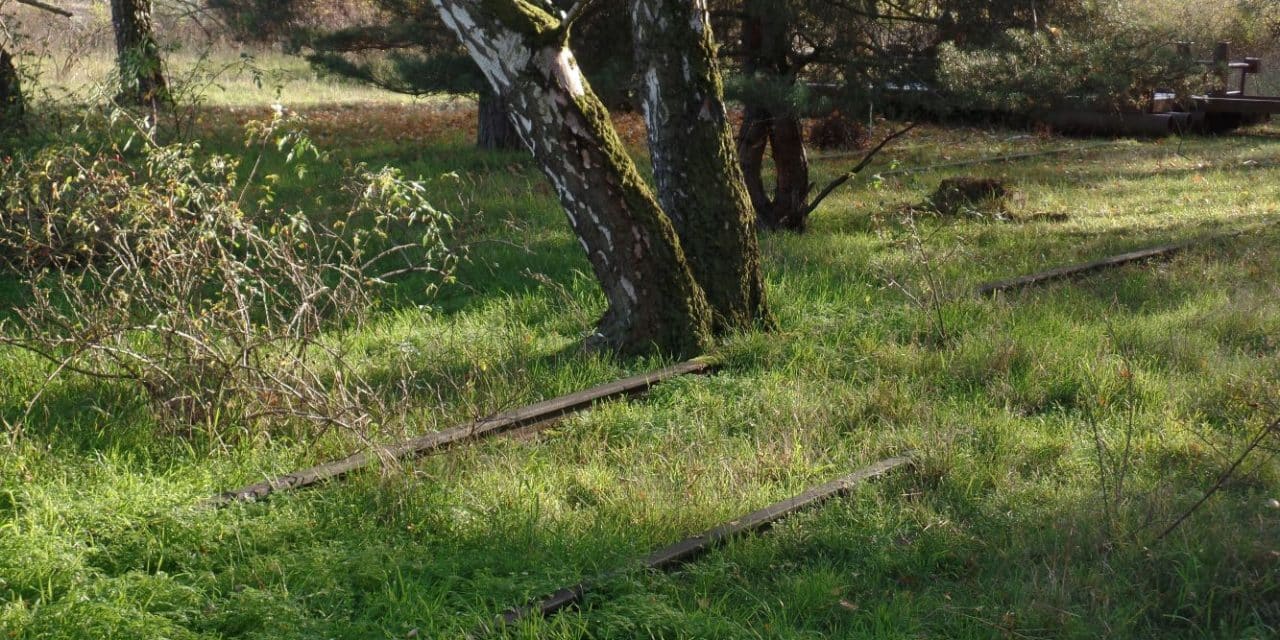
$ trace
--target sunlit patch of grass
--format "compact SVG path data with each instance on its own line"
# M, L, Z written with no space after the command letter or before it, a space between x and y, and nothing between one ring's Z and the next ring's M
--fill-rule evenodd
M1214 482L1253 428L1275 411L1280 377L1280 262L1273 216L1280 214L1280 153L1266 128L1237 136L1120 143L1109 149L856 183L823 205L807 235L765 235L763 249L778 332L735 336L720 347L721 372L664 383L644 398L611 402L528 437L495 439L257 504L203 512L189 506L217 491L343 454L352 439L255 439L226 444L166 435L129 387L70 378L52 385L17 437L0 441L0 627L15 638L272 638L459 637L531 596L622 566L630 558L891 454L914 448L920 465L665 575L628 571L601 584L585 609L504 632L509 637L791 637L1271 637L1280 623L1280 512L1265 505L1280 493L1280 471L1272 453L1258 453L1241 475L1166 541L1150 538ZM429 298L411 281L386 295L386 309L356 337L361 370L412 419L378 434L386 439L424 432L664 364L659 358L621 362L577 349L604 304L550 190L523 154L485 154L470 149L470 111L396 102L375 107L300 106L336 160L392 164L426 178L437 200L458 214L454 241L469 247L458 283ZM977 283L1213 231L1248 227L1249 234L1154 261L982 299L971 294ZM917 217L916 232L903 219L945 176L999 175L1015 190L1012 214L1065 213L1021 223L978 217ZM1004 130L923 128L878 167L1082 143ZM0 350L0 417L17 424L48 369L32 357ZM319 164L306 177L282 186L283 197L323 217L338 171ZM213 106L195 132L211 150L237 151L236 124L257 110ZM1113 453L1131 442L1127 484L1121 496L1101 493L1095 426ZM929 281L918 251L927 252L942 296L919 303ZM816 160L819 179L847 167L847 157ZM20 287L0 279L4 301Z

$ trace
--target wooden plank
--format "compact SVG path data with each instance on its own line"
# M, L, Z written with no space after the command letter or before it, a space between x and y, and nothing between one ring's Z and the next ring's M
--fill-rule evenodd
M986 283L977 287L976 293L981 296L1003 291L1035 285L1143 260L1169 256L1193 246L1211 241L1220 240L1240 235L1244 231L1235 232L1204 237L1132 251L1088 262L1069 265L1015 278Z
M640 560L639 565L645 569L664 570L684 564L739 535L763 530L789 515L847 493L858 484L912 463L913 458L911 453L902 456L883 460L853 473L723 524L700 534L655 551ZM594 584L616 576L622 572L613 572L593 581L586 581L560 589L525 606L505 611L499 618L500 624L510 624L532 617L547 617L580 602Z
M234 502L259 500L273 494L297 489L341 477L358 470L377 465L382 459L404 459L419 456L467 441L482 439L535 423L546 422L587 408L600 401L642 393L660 382L684 375L709 372L715 365L702 359L688 361L659 370L622 379L570 394L490 416L446 430L432 433L374 450L361 452L342 459L325 463L223 493L206 501L204 506L220 506Z

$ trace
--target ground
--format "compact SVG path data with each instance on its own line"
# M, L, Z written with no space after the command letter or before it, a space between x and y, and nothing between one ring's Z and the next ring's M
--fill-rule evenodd
M631 571L602 582L583 608L496 634L532 638L914 638L1273 637L1280 632L1280 508L1276 439L1250 457L1222 489L1165 538L1156 535L1212 487L1254 432L1280 411L1280 230L1280 129L1264 127L1220 137L1097 143L1000 129L928 126L891 148L871 172L1012 152L1079 146L1081 151L1029 160L856 181L823 204L805 235L775 234L761 238L777 332L735 336L718 348L719 373L664 383L646 397L611 402L527 437L496 439L256 504L204 511L193 506L213 493L345 454L350 439L178 432L158 423L134 388L69 378L54 384L17 433L0 440L0 636L12 638L464 638L503 609L564 585L622 567L647 551L891 455L915 451L918 466L725 547L672 574ZM467 112L399 101L308 107L318 140L341 160L393 165L428 179L439 201L459 217L453 241L469 248L457 282L430 298L405 284L360 336L367 366L415 417L407 429L417 434L660 366L662 359L615 360L576 348L601 310L602 300L550 189L524 154L487 154L472 150ZM971 293L980 282L1227 229L1247 232L1172 257L987 299ZM1004 210L931 217L923 201L945 176L999 176L1013 192ZM48 370L33 358L0 350L0 416L15 424ZM240 149L231 124L265 108L235 100L203 110L193 131L212 149ZM281 194L302 203L331 187L334 170L319 169ZM820 178L832 178L857 156L819 153L813 163ZM621 120L643 164L636 118ZM0 300L18 301L12 278L0 282Z

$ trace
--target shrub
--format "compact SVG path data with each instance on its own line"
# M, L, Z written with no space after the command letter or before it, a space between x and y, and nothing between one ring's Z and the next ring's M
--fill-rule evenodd
M824 117L815 120L809 130L809 142L819 149L828 150L851 150L864 148L869 140L869 134L865 126L837 110Z
M995 47L967 51L951 43L942 45L939 53L940 75L943 87L961 107L1008 112L1030 112L1068 107L1101 110L1133 111L1144 109L1154 90L1169 90L1185 95L1204 86L1205 69L1193 61L1179 56L1171 38L1147 29L1112 24L1080 37L1054 28L1040 31L1009 30Z
M396 169L358 166L348 172L341 187L351 204L328 220L275 206L276 175L261 175L261 156L245 173L236 157L203 153L196 143L159 144L145 132L131 142L92 150L80 144L55 145L33 155L9 160L0 171L0 251L28 285L31 303L16 311L16 327L0 327L0 341L38 354L55 366L50 379L72 373L136 385L171 424L211 427L213 433L228 418L244 425L288 423L346 427L361 432L378 418L374 394L348 364L342 330L363 323L377 306L377 291L393 277L426 271L448 279L455 260L443 241L451 217L429 204L424 183L404 178ZM287 154L294 171L303 172L302 156L320 157L293 119L280 108L272 121L249 126L249 143L263 153L270 144Z

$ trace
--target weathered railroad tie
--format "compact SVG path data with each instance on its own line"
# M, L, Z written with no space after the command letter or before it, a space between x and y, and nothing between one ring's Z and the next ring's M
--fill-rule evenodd
M913 454L909 452L901 456L883 460L849 475L827 483L728 522L704 532L653 552L643 558L639 563L642 568L654 570L670 569L690 561L736 536L765 529L787 516L847 493L862 482L879 477L913 462ZM586 581L560 589L525 606L509 610L500 615L497 624L510 624L532 617L548 617L579 603L595 584L623 573L616 570L593 581Z
M341 477L358 470L378 464L382 459L403 459L421 456L462 442L487 438L516 429L559 418L590 407L599 401L642 394L660 382L685 375L707 373L716 366L706 359L696 359L655 371L614 381L588 389L486 417L456 427L367 451L222 493L204 502L203 506L215 507L237 502L255 501L273 494L297 489Z
M1144 260L1168 256L1201 244L1229 239L1244 234L1244 230L1200 237L1175 243L1156 246L1115 255L1093 261L1069 265L1019 277L982 284L975 289L979 296L991 295L995 293L1024 287L1037 285L1090 272L1119 266Z

